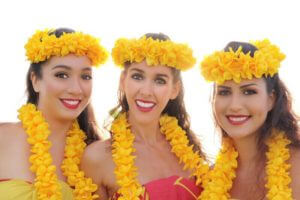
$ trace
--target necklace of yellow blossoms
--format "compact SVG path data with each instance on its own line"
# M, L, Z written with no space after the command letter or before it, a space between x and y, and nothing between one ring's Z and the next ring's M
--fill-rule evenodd
M265 187L268 189L266 197L270 200L292 200L292 192L289 186L291 179L289 175L290 164L286 163L290 156L288 146L291 142L286 136L284 132L279 132L274 130L270 138L265 142L268 147L268 152L266 152L267 161L266 168L266 182ZM230 199L230 195L229 192L232 186L235 176L235 168L237 168L237 160L238 154L235 150L231 139L225 137L222 148L218 156L215 164L214 169L207 173L203 182L203 187L204 189L200 196L201 199L206 200L213 200L217 199L224 200Z
M121 188L117 191L120 195L119 200L138 200L143 190L141 185L137 179L137 167L134 166L134 162L135 156L131 154L136 151L133 146L134 138L134 134L131 132L129 123L127 121L126 113L121 113L114 121L112 124L111 129L113 137L112 152L112 156L116 166L114 173L116 174L117 183ZM200 184L204 175L208 172L209 168L207 164L205 164L203 159L199 156L198 152L193 152L193 145L188 145L189 142L185 131L179 126L176 118L164 115L160 119L160 129L163 134L165 134L166 138L170 143L172 147L172 151L179 159L179 163L184 163L184 170L189 169L193 171L192 176L196 176L196 185Z
M37 110L36 106L32 104L25 104L19 110L19 118L21 121L24 129L28 136L27 140L31 147L32 154L29 159L31 164L30 170L36 174L34 185L37 190L37 195L39 200L62 200L61 186L59 185L57 176L55 172L56 168L52 163L52 159L49 150L51 146L51 142L47 140L50 133L48 126L49 126L43 117L41 112ZM91 178L85 178L83 172L79 170L80 160L84 149L86 145L84 142L85 136L84 132L80 128L78 122L75 120L67 134L65 152L63 163L61 167L64 175L65 175L70 186L74 187L73 193L75 200L91 199L95 199L99 196L91 194L97 190L97 186L93 184Z

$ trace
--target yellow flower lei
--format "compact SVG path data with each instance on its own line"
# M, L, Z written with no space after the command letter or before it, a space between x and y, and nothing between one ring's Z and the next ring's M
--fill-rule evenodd
M51 146L51 142L47 140L50 133L48 126L49 126L43 117L41 112L37 110L36 106L32 104L26 104L19 109L19 118L21 121L24 129L28 136L27 140L31 147L32 154L29 159L31 164L30 170L36 174L36 177L34 185L37 190L37 196L39 200L46 200L50 199L57 200L62 200L61 188L58 182L57 174L55 174L56 168L52 163L52 159L49 150ZM89 199L95 199L99 196L91 194L97 190L97 186L93 184L91 178L85 178L83 172L79 170L80 160L84 149L86 145L84 142L85 136L84 132L81 130L77 121L72 124L72 128L68 131L67 135L65 151L65 158L61 167L64 174L67 178L69 185L75 188L73 192L76 200Z
M280 62L285 58L285 54L281 53L279 48L275 45L271 44L269 40L265 39L266 40L252 42L252 44L259 49L255 52L253 58L248 51L247 55L242 52L242 47L239 47L237 51L234 52L231 48L229 52L221 51L217 51L211 55L204 58L201 64L201 70L202 74L207 81L212 81L221 84L225 81L229 80L233 80L237 83L240 83L241 79L245 79L260 78L264 75L273 77L272 76L277 73L280 66Z
M130 129L130 126L127 121L126 113L122 113L113 121L111 128L113 140L112 148L112 156L116 166L114 173L115 173L117 179L117 183L121 188L117 191L121 195L118 200L138 200L140 195L142 191L142 187L137 178L137 167L134 166L134 161L135 157L131 154L137 150L133 146L134 138L135 138ZM204 163L204 161L197 152L193 152L193 146L188 145L189 142L186 135L185 131L179 126L175 117L165 115L160 118L160 122L161 128L162 133L166 135L166 139L171 142L170 143L172 147L172 152L179 158L179 162L184 164L184 170L189 169L193 170L193 174L191 174L197 178L196 184L200 184L204 175L209 169L208 165Z
M57 38L54 34L48 35L54 30L47 30L41 31L39 30L30 38L25 46L27 58L33 63L37 63L48 59L52 56L57 56L62 57L72 53L78 56L86 56L92 61L92 65L97 66L100 64L104 64L108 57L108 53L99 43L99 39L93 37L93 36L79 32L69 33L64 33L61 37Z
M290 164L286 163L290 156L289 151L287 145L291 143L287 138L284 132L280 132L274 131L271 136L266 142L268 148L268 152L266 152L267 161L266 170L267 177L266 178L267 184L266 182L265 186L268 190L266 197L270 200L276 199L281 200L292 200L292 192L289 186L291 179L288 171L290 167ZM204 190L201 194L200 198L203 200L210 200L221 199L223 200L230 199L230 195L229 192L232 186L233 179L235 178L235 168L237 168L237 160L238 154L235 150L233 146L232 142L229 138L225 138L221 152L220 152L213 170L212 170L205 176L205 180L203 182L203 186Z
M151 37L147 38L145 36L139 39L128 39L122 38L117 40L113 49L112 50L112 54L113 60L117 66L123 67L124 63L128 61L132 63L133 62L141 62L146 59L147 64L151 66L160 65L168 66L173 67L179 70L186 70L190 68L195 64L196 60L193 56L192 49L185 44L178 44L173 42L169 40L165 41L157 40L152 39Z

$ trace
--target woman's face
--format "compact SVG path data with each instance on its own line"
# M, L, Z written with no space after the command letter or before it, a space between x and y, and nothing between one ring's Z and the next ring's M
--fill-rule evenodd
M133 63L122 73L120 81L120 88L125 94L129 107L129 113L130 119L133 119L143 124L151 122L154 120L158 120L162 112L166 106L170 99L175 99L179 93L180 87L180 83L178 82L174 83L174 78L172 73L171 68L164 66L148 66L146 62L144 61L140 63Z
M61 120L73 120L78 117L81 112L86 108L90 100L92 89L92 71L91 62L87 56L77 56L70 54L63 57L51 57L46 63L42 65L42 78L38 78L34 75L32 75L32 79L34 90L39 93L38 108L43 111L43 114L49 117Z
M263 78L256 79L255 78L251 80L245 80L238 84L233 81L227 81L221 85L216 85L213 104L214 106L214 112L218 124L230 137L238 139L239 138L243 138L258 133L258 131L265 121L268 113L272 108L274 103L274 97L273 93L269 94L267 93L266 84Z

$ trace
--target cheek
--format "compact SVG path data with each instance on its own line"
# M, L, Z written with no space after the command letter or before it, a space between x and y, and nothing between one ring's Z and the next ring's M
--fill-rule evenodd
M92 81L87 81L89 82L85 82L82 84L82 88L85 96L87 97L91 97L92 91L92 85L93 87Z
M59 81L51 80L44 80L42 86L42 90L39 92L44 93L55 95L58 95L59 94L66 89L66 86L63 84L59 83Z
M263 104L265 103L253 103L251 107L251 112L262 120L266 120L265 119L268 113L268 105L267 103Z
M226 111L227 104L227 100L225 99L220 99L217 97L216 96L213 104L213 109L216 116L218 116L222 114Z
M127 96L131 96L135 94L139 89L140 88L140 84L139 84L134 81L129 79L128 81L128 79L124 81L124 83L123 88L126 95Z
M265 117L267 115L269 107L270 107L269 102L266 95L257 95L253 97L255 98L248 98L247 103L248 108L253 115L256 115L260 117Z
M154 91L156 95L156 96L160 96L161 98L170 99L172 92L173 87L172 89L172 87L168 85L163 85L165 86L154 86Z

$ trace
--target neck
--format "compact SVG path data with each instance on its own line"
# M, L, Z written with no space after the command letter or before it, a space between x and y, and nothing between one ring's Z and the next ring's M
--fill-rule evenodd
M42 113L45 120L48 124L49 125L49 129L50 133L49 140L51 140L51 138L57 140L55 139L61 138L65 138L66 136L67 131L71 128L72 122L71 120L61 120L56 117L54 117L47 112L44 112L43 109L39 109Z
M128 119L128 121L130 125L132 133L135 135L135 140L136 142L140 142L145 144L149 144L151 145L156 143L162 140L163 138L163 136L160 131L159 119L155 120L154 120L150 123L144 124L140 123L136 120L129 116Z
M239 169L251 169L256 168L261 161L262 158L260 150L258 148L256 137L255 135L252 136L244 138L233 139L234 144L239 156L238 157L238 163Z

